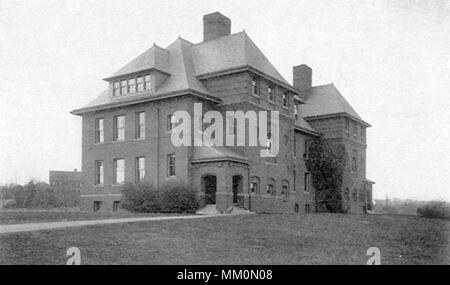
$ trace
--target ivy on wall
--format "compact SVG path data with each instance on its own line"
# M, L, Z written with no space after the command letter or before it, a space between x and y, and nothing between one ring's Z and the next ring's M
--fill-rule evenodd
M345 212L342 194L341 190L346 162L346 156L345 147L341 144L335 144L327 143L321 138L317 138L310 141L309 148L309 153L306 162L306 166L312 177L312 182L316 192L315 198L316 200L317 210L323 212L340 213Z

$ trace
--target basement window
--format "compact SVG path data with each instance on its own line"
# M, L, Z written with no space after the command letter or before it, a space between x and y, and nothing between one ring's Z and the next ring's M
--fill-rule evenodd
M101 207L101 203L103 202L99 201L94 201L93 204L93 210L94 212L98 212L99 211Z

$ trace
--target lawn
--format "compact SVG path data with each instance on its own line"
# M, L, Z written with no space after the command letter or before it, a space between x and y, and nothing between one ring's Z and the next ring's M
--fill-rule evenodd
M365 253L369 247L378 247L381 251L381 264L450 264L449 238L450 234L450 221L433 220L410 216L366 215L311 214L309 215L262 215L230 216L192 220L158 221L96 226L59 230L0 235L0 264L66 264L66 252L69 247L78 247L81 252L81 264L365 264L368 258Z
M63 221L86 220L109 219L125 218L140 217L167 216L167 214L155 214L135 213L124 211L114 212L116 213L108 212L83 212L70 210L66 212L62 210L49 210L45 211L41 210L24 210L2 211L0 209L0 225L2 225L32 223L52 222Z

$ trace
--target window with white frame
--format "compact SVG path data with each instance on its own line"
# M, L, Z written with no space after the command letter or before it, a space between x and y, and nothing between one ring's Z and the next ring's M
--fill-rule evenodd
M124 140L125 138L125 116L123 115L119 116L115 116L114 119L114 141Z
M266 194L269 195L275 195L275 180L271 178L271 180L270 178L267 185Z
M274 91L275 89L273 85L269 85L268 90L268 100L271 102L275 102L275 96Z
M287 196L285 197L289 196L289 182L286 180L284 180L282 184L282 189L280 195L283 196Z
M152 90L151 77L150 75L146 75L144 78L145 82L145 89L146 91L150 91Z
M102 185L104 182L104 166L103 161L95 161L95 184L98 185Z
M288 108L289 106L289 100L288 93L286 92L284 92L282 98L283 106L284 108Z
M145 90L144 85L144 79L141 75L140 77L137 77L137 91L139 92L143 92Z
M299 108L298 103L295 103L294 106L294 115L296 121L298 118Z
M167 157L167 161L168 177L174 177L176 175L175 172L175 154L168 154Z
M117 81L113 83L113 96L119 96L121 94L120 83L121 82Z
M260 179L257 177L255 176L251 178L250 187L250 193L253 194L259 194L260 190L259 192Z
M136 115L136 139L141 139L145 138L145 119L146 117L145 112L138 112Z
M135 93L136 91L136 79L134 78L130 79L128 81L128 93Z
M175 126L176 125L175 122L176 119L174 115L172 114L171 114L167 116L167 131L171 131Z
M256 96L259 96L259 80L256 76L252 78L252 94Z
M139 157L137 158L136 159L136 178L137 182L144 180L145 176L145 157Z
M308 172L306 172L304 176L304 186L305 192L310 193L311 178L311 174Z
M113 184L119 184L124 183L125 179L125 160L123 159L115 159L113 162L114 175L113 176Z
M127 94L128 89L127 80L123 80L122 82L121 80L121 95Z
M98 118L100 119L96 119L95 126L95 141L96 143L100 143L104 142L104 119L102 118Z

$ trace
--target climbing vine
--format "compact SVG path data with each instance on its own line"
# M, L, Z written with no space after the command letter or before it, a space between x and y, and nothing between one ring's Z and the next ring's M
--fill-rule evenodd
M325 142L321 137L310 141L308 156L306 162L306 166L312 177L312 182L316 192L315 198L318 211L336 213L345 212L343 204L343 199L341 189L346 162L346 158L345 147L340 144L332 144Z

